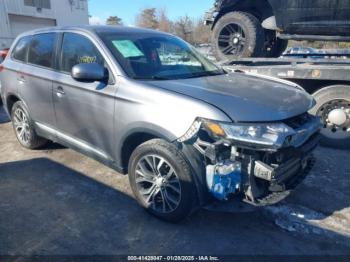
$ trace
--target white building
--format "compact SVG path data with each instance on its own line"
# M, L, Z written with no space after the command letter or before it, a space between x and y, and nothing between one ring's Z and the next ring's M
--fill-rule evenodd
M87 0L0 0L0 49L9 47L18 34L26 31L43 27L73 25L83 25L89 23L88 2Z

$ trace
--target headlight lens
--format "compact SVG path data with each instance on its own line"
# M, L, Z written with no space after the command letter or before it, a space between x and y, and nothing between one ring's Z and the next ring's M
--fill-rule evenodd
M221 123L213 121L208 120L204 120L203 123L206 128L213 136L220 137L237 141L244 143L250 143L263 146L274 147L278 148L283 146L285 142L288 137L292 137L296 133L293 129L286 125L282 123L257 123L237 124Z

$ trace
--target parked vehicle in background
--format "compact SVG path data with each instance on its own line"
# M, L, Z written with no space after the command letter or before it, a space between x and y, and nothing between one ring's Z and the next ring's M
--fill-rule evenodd
M290 47L283 53L281 57L290 57L309 58L325 58L327 57L327 53L323 50L321 50L309 47Z
M297 40L313 40L346 41L350 41L350 0L310 0L306 1L292 0L216 0L214 8L207 13L206 23L212 27L212 43L216 56L218 60L228 60L240 57L279 57L285 50L290 39Z
M5 108L11 117L15 133L20 144L27 148L33 149L42 146L49 140L58 142L81 152L129 176L131 187L140 205L159 218L169 221L179 221L211 199L223 200L237 198L255 206L273 204L286 197L305 177L313 162L312 152L318 143L320 119L307 113L315 104L314 99L298 86L274 79L269 80L241 73L228 73L205 58L191 46L177 37L156 31L135 28L113 27L71 27L39 30L24 34L17 39L4 63L5 69L0 75L2 86L1 93Z

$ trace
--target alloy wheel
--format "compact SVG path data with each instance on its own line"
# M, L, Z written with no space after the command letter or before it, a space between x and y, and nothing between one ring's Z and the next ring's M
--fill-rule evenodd
M142 199L146 204L148 206L157 212L164 213L170 213L177 209L181 200L181 184L178 176L171 164L162 157L157 155L146 155L139 160L136 166L135 177L137 189Z
M221 31L219 35L218 41L218 45L220 50L224 55L228 56L232 55L233 56L237 56L241 54L244 50L246 42L246 37L242 27L236 24L227 24Z
M13 120L14 122L15 131L18 138L22 143L26 144L29 142L31 133L30 132L29 122L25 112L20 108L15 109L14 118Z

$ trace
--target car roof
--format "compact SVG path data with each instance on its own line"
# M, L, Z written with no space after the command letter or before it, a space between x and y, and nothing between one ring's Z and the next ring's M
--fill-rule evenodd
M83 26L70 26L56 27L52 27L37 29L23 33L21 36L43 33L62 31L68 31L72 30L77 31L94 33L98 34L102 33L131 34L141 34L139 35L146 34L152 34L157 35L161 34L165 35L169 35L169 34L162 32L154 30L142 28L135 27L117 26L100 26L85 25Z

